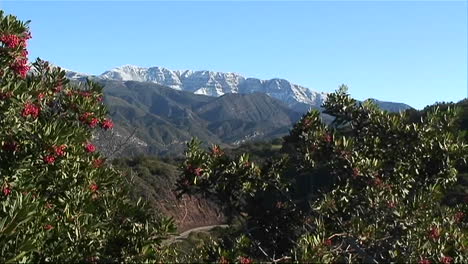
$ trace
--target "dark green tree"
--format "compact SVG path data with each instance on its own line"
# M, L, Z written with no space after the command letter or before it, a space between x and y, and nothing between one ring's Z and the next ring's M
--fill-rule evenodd
M459 204L452 207L444 206L441 201L446 191L457 179L457 164L463 163L467 155L467 148L454 128L457 112L453 107L442 110L436 108L427 114L421 122L413 123L406 113L393 114L381 110L371 102L358 103L347 94L347 88L343 85L337 92L330 94L323 106L325 113L333 117L333 124L325 125L318 111L311 111L300 120L285 139L283 149L287 150L284 156L260 166L249 161L248 154L232 160L224 156L218 146L208 152L201 149L195 140L189 144L179 186L181 193L200 193L217 198L219 202L227 207L232 217L241 217L242 226L229 235L196 252L199 261L247 261L254 260L275 262L284 261L326 263L330 262L357 263L363 262L382 263L394 262L417 263L463 263L468 261L467 204Z

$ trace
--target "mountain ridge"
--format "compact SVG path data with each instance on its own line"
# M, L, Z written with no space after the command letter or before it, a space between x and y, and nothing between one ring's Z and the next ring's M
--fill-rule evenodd
M294 84L286 79L278 78L274 78L266 80L250 77L245 77L240 74L232 72L221 72L205 70L172 70L162 67L157 66L151 67L143 67L128 64L110 69L99 75L88 75L76 72L70 70L66 70L67 76L72 79L83 79L89 76L94 78L103 80L134 81L154 83L169 87L175 90L186 91L199 94L217 97L230 93L241 94L249 94L257 92L266 94L283 102L290 108L298 112L306 112L311 108L321 110L321 105L326 99L328 93L315 91L300 85ZM396 112L413 108L406 104L389 102L373 99L378 105L384 109Z

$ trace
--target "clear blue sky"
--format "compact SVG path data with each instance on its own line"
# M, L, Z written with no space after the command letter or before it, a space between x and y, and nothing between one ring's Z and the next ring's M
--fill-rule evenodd
M440 2L402 1L323 2L313 1L284 2L212 1L205 2L119 1L46 1L12 1L0 0L0 8L25 20L32 20L31 26L33 38L30 42L31 58L40 57L66 68L92 74L99 74L111 68L127 64L146 66L162 66L171 69L214 70L240 73L247 77L267 79L279 77L318 91L332 92L342 83L349 85L351 95L358 99L373 98L406 103L418 108L439 101L457 101L467 96L467 1Z

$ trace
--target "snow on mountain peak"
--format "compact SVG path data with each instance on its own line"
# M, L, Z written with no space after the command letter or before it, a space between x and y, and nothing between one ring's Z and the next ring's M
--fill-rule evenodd
M227 93L250 93L261 92L280 100L292 107L297 104L305 104L313 106L320 106L326 97L326 93L317 93L299 85L293 84L286 80L277 78L269 80L262 80L254 78L246 78L239 74L235 73L230 73L207 71L177 70L173 71L162 67L152 67L146 68L133 65L124 65L105 72L98 77L106 79L125 81L130 81L151 82L170 87L174 89L189 91L197 94L201 94L211 96L221 96Z

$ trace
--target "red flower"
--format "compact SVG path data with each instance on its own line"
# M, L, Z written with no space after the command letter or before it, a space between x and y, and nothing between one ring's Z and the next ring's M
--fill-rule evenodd
M91 96L91 92L87 91L80 91L79 94L84 97L90 97Z
M92 192L97 192L99 190L99 186L96 184L94 183L89 186L91 187L89 187Z
M81 122L87 122L89 117L93 115L93 114L89 112L86 112L80 116L79 119Z
M30 66L27 65L27 62L21 61L16 61L11 67L15 73L19 75L23 78L25 78L27 74L30 69Z
M13 141L9 142L5 142L2 147L4 150L12 152L17 151L19 146L17 142Z
M37 96L38 99L41 100L45 97L45 94L43 93L39 93Z
M212 149L212 153L216 156L220 156L224 154L224 153L218 145L214 145Z
M328 143L332 142L332 135L328 134L325 134L324 137L324 141Z
M240 263L243 264L252 264L253 262L250 258L246 257L240 257Z
M21 38L15 35L3 35L0 37L0 41L2 41L5 45L6 47L11 48L15 48L20 45L23 41Z
M24 107L22 112L22 116L24 117L31 116L34 118L38 118L37 117L40 113L40 108L37 106L31 103L27 102Z
M101 167L104 162L104 160L102 159L96 159L94 160L93 161L93 166L94 168L98 168Z
M52 155L46 155L48 156L44 156L43 159L44 163L49 164L54 164L55 160L55 157Z
M57 156L64 156L65 154L66 145L61 145L59 146L53 146L54 151Z
M86 153L87 152L91 153L95 151L96 151L96 149L95 145L94 145L91 143L87 143L85 146Z
M422 259L417 263L420 264L431 264L431 261L427 259Z
M53 229L53 226L49 224L48 224L44 226L44 229L48 231L49 230Z
M201 175L203 171L201 168L198 168L194 169L194 171L195 175L200 176L201 176Z
M100 121L96 118L92 118L88 123L89 127L93 128L96 127L99 122Z
M453 260L453 258L449 256L445 256L441 258L440 261L441 263L446 264L451 264Z
M99 102L102 102L103 101L103 97L101 96L97 98L98 103Z
M333 244L331 239L328 239L324 241L324 244L327 246L332 246L332 244Z
M27 50L25 49L21 51L21 57L26 58L27 58L28 54L29 54Z
M428 236L433 239L435 240L439 238L440 236L440 230L436 227L432 227L430 231L429 232Z
M457 212L454 217L456 223L458 223L462 222L463 218L464 220L465 214L462 212Z
M101 127L106 130L111 129L113 128L114 124L110 119L104 119L101 124Z
M3 189L3 193L5 196L9 196L10 195L12 191L10 187L4 187Z

